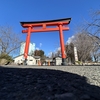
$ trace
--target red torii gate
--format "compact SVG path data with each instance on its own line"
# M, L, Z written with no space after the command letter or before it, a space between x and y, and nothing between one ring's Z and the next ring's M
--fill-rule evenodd
M61 48L62 58L62 65L66 65L66 59L65 61L66 57L65 49L64 45L63 30L69 30L69 27L67 25L70 23L71 19L72 18L63 18L65 19L50 20L45 21L41 21L27 22L20 22L22 27L24 28L28 28L26 30L22 30L22 33L27 33L26 42L24 53L25 63L27 60L28 52L29 48L30 38L31 33L36 32L40 32L55 31L59 31L60 41Z

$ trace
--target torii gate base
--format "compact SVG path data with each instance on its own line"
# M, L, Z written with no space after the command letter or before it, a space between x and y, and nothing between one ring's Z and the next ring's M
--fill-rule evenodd
M50 20L46 21L42 21L28 22L20 22L23 28L28 28L26 30L22 30L22 33L27 33L26 42L25 49L24 53L25 63L26 64L28 53L29 48L30 38L31 33L36 32L40 32L55 31L59 31L60 41L61 49L62 61L62 65L66 65L67 64L66 61L66 57L64 44L63 31L65 30L69 30L69 27L67 25L70 23L71 19L72 18L63 18L65 19Z

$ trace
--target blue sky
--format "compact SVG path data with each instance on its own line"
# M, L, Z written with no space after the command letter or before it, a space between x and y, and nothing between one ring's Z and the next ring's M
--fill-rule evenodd
M81 23L85 20L89 20L90 18L90 13L95 10L98 10L100 7L100 0L0 0L0 25L8 25L13 27L14 32L22 36L21 37L21 38L23 41L26 40L26 34L22 34L21 32L23 29L20 24L21 21L33 21L58 19L63 18L67 18L71 17L72 19L70 25L69 23L70 30L68 31L64 31L64 43L65 41L65 44L69 37L70 37L75 34L75 28ZM32 33L31 36L31 42L36 44L36 47L45 51L45 53L47 56L49 52L53 52L60 46L59 37L59 32L47 32L43 33L44 32L40 33Z

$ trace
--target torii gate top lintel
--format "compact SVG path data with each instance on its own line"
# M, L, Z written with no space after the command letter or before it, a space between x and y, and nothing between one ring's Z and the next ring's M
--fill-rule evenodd
M71 18L64 18L62 19L51 20L39 21L34 21L24 22L20 22L21 26L25 28L25 27L33 25L33 26L37 25L48 24L54 24L52 23L56 24L60 23L65 24L69 24L71 20Z
M66 65L65 62L66 64L65 58L66 60L66 57L64 45L63 31L65 30L69 30L69 27L65 25L68 25L70 23L71 19L72 18L64 18L62 19L50 20L42 21L38 21L24 22L20 22L20 23L23 28L27 28L24 30L22 30L22 33L27 33L26 42L24 54L25 62L27 59L28 54L30 39L30 33L37 32L42 32L55 31L59 31L60 41L61 48L62 58L62 65Z

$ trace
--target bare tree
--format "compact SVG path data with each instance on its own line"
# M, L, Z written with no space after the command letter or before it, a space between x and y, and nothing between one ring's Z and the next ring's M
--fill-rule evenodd
M68 60L68 62L75 63L74 54L74 44L73 43L69 43L65 45L66 50L65 48Z
M1 53L10 54L11 53L20 47L20 45L21 41L18 35L14 33L11 27L8 27L0 26L0 51Z
M93 42L89 35L87 34L86 34L85 30L84 32L78 33L74 36L73 42L74 46L76 46L77 47L78 55L79 60L83 62L88 61L92 59L91 56L91 51L93 47Z
M87 61L92 60L94 57L94 61L96 62L100 61L99 58L100 60L100 10L98 10L92 13L92 18L91 16L92 20L90 22L86 21L85 21L84 25L82 24L76 29L77 33L76 33L72 42L74 45L75 46L77 47L78 55L79 60L84 62Z
M92 47L91 54L95 62L98 62L100 58L100 46L96 43L94 41L93 49Z
M53 52L52 51L51 58L53 59L55 57L55 53Z
M85 30L87 33L89 37L90 35L90 39L91 38L93 43L93 47L91 51L91 54L94 59L95 62L98 62L100 58L100 10L95 10L97 11L93 11L91 15L92 15L91 18L92 19L89 23L87 20L83 28L82 29L83 32Z
M62 50L58 49L55 54L55 57L57 57L61 56L61 51Z
M98 43L96 44L100 46L100 10L99 10L92 12L92 18L91 16L92 20L91 22L87 22L84 29L85 29L90 36L92 36L93 41L95 41L95 43Z

